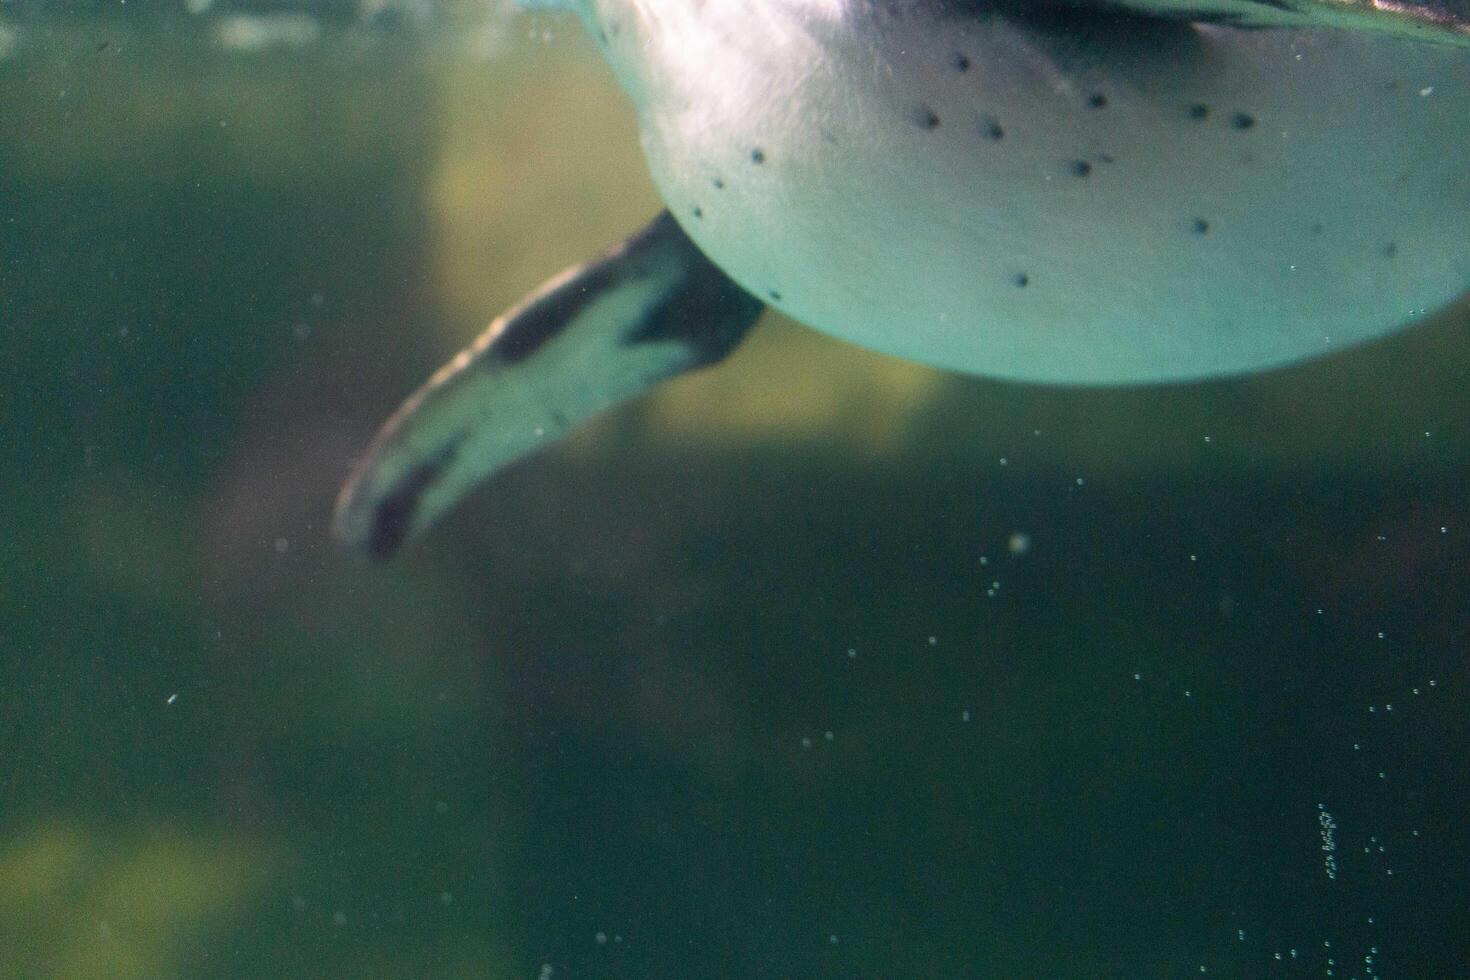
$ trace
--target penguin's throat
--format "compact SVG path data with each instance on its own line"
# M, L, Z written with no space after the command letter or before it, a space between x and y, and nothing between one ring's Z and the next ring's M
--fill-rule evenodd
M823 37L847 15L853 0L584 0L578 11L637 108L646 116L678 113L689 104L716 118L742 114L740 104L792 92L794 76L819 71L823 61Z

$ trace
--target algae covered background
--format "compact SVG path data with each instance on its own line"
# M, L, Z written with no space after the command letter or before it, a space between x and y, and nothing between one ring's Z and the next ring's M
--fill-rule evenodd
M1215 384L1072 391L963 378L869 354L770 316L730 361L593 423L564 445L511 470L390 565L340 552L325 532L335 490L385 414L485 322L549 276L638 228L660 206L643 170L631 111L572 18L474 5L7 4L0 14L0 978L317 977L1445 977L1470 975L1470 741L1466 601L1470 591L1470 310L1464 303L1393 339L1290 371Z

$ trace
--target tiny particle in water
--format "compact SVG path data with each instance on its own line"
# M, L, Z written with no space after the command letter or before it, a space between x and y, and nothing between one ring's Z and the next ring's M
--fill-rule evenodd
M1141 673L1134 672L1133 678L1136 682L1141 680Z
M801 740L801 744L804 749L810 749L813 743L810 737L803 737Z
M961 721L967 723L971 720L971 714L968 709L964 709L961 713Z
M448 813L449 808L448 802L443 801L436 801L434 808L437 813L441 815Z
M345 925L347 921L347 917L345 912L337 911L333 913L331 920L334 926L340 927Z
M1032 539L1030 535L1024 532L1016 531L1011 534L1007 542L1007 546L1010 553L1017 556L1024 555L1030 551L1032 544Z
M834 934L828 935L828 941L830 945L837 945L839 941L838 936Z
M932 647L937 646L938 641L936 636L930 635L927 639L928 645Z
M854 648L849 648L847 651L847 657L850 659L855 659L857 656L857 650Z
M824 739L829 742L834 740L834 733L829 730L824 732Z
M274 540L274 548L277 553L285 553L289 548L289 540L283 537L281 537Z
M609 939L605 932L600 931L595 934L595 941L600 945L605 945Z
M177 693L171 693L166 699L166 704L171 705L177 701L178 695Z
M441 892L439 898L442 905L446 907L450 906L453 902L453 898L452 893L445 891L446 892Z

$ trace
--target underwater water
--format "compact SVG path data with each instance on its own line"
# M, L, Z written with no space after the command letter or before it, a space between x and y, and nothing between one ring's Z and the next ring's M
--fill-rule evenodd
M567 442L507 472L391 563L374 564L335 546L326 529L336 489L386 413L489 320L548 277L637 229L660 207L640 158L631 110L573 19L488 6L134 4L0 4L0 821L0 978L1140 977L1470 977L1470 495L1470 303L1386 341L1286 371L1215 383L1111 390L1061 389L959 377L861 351L770 315L730 360L595 421Z

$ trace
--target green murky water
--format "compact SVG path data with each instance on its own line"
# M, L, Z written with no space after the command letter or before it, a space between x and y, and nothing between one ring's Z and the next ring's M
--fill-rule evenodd
M1306 368L1229 383L1108 392L1060 391L959 378L865 354L771 318L729 363L625 409L505 476L397 562L376 567L338 551L324 533L335 488L383 415L486 320L550 275L637 227L659 206L642 170L630 113L571 19L465 7L240 18L240 8L0 6L0 857L0 978L312 977L1450 977L1470 973L1466 594L1470 594L1470 313L1463 305L1416 331Z

